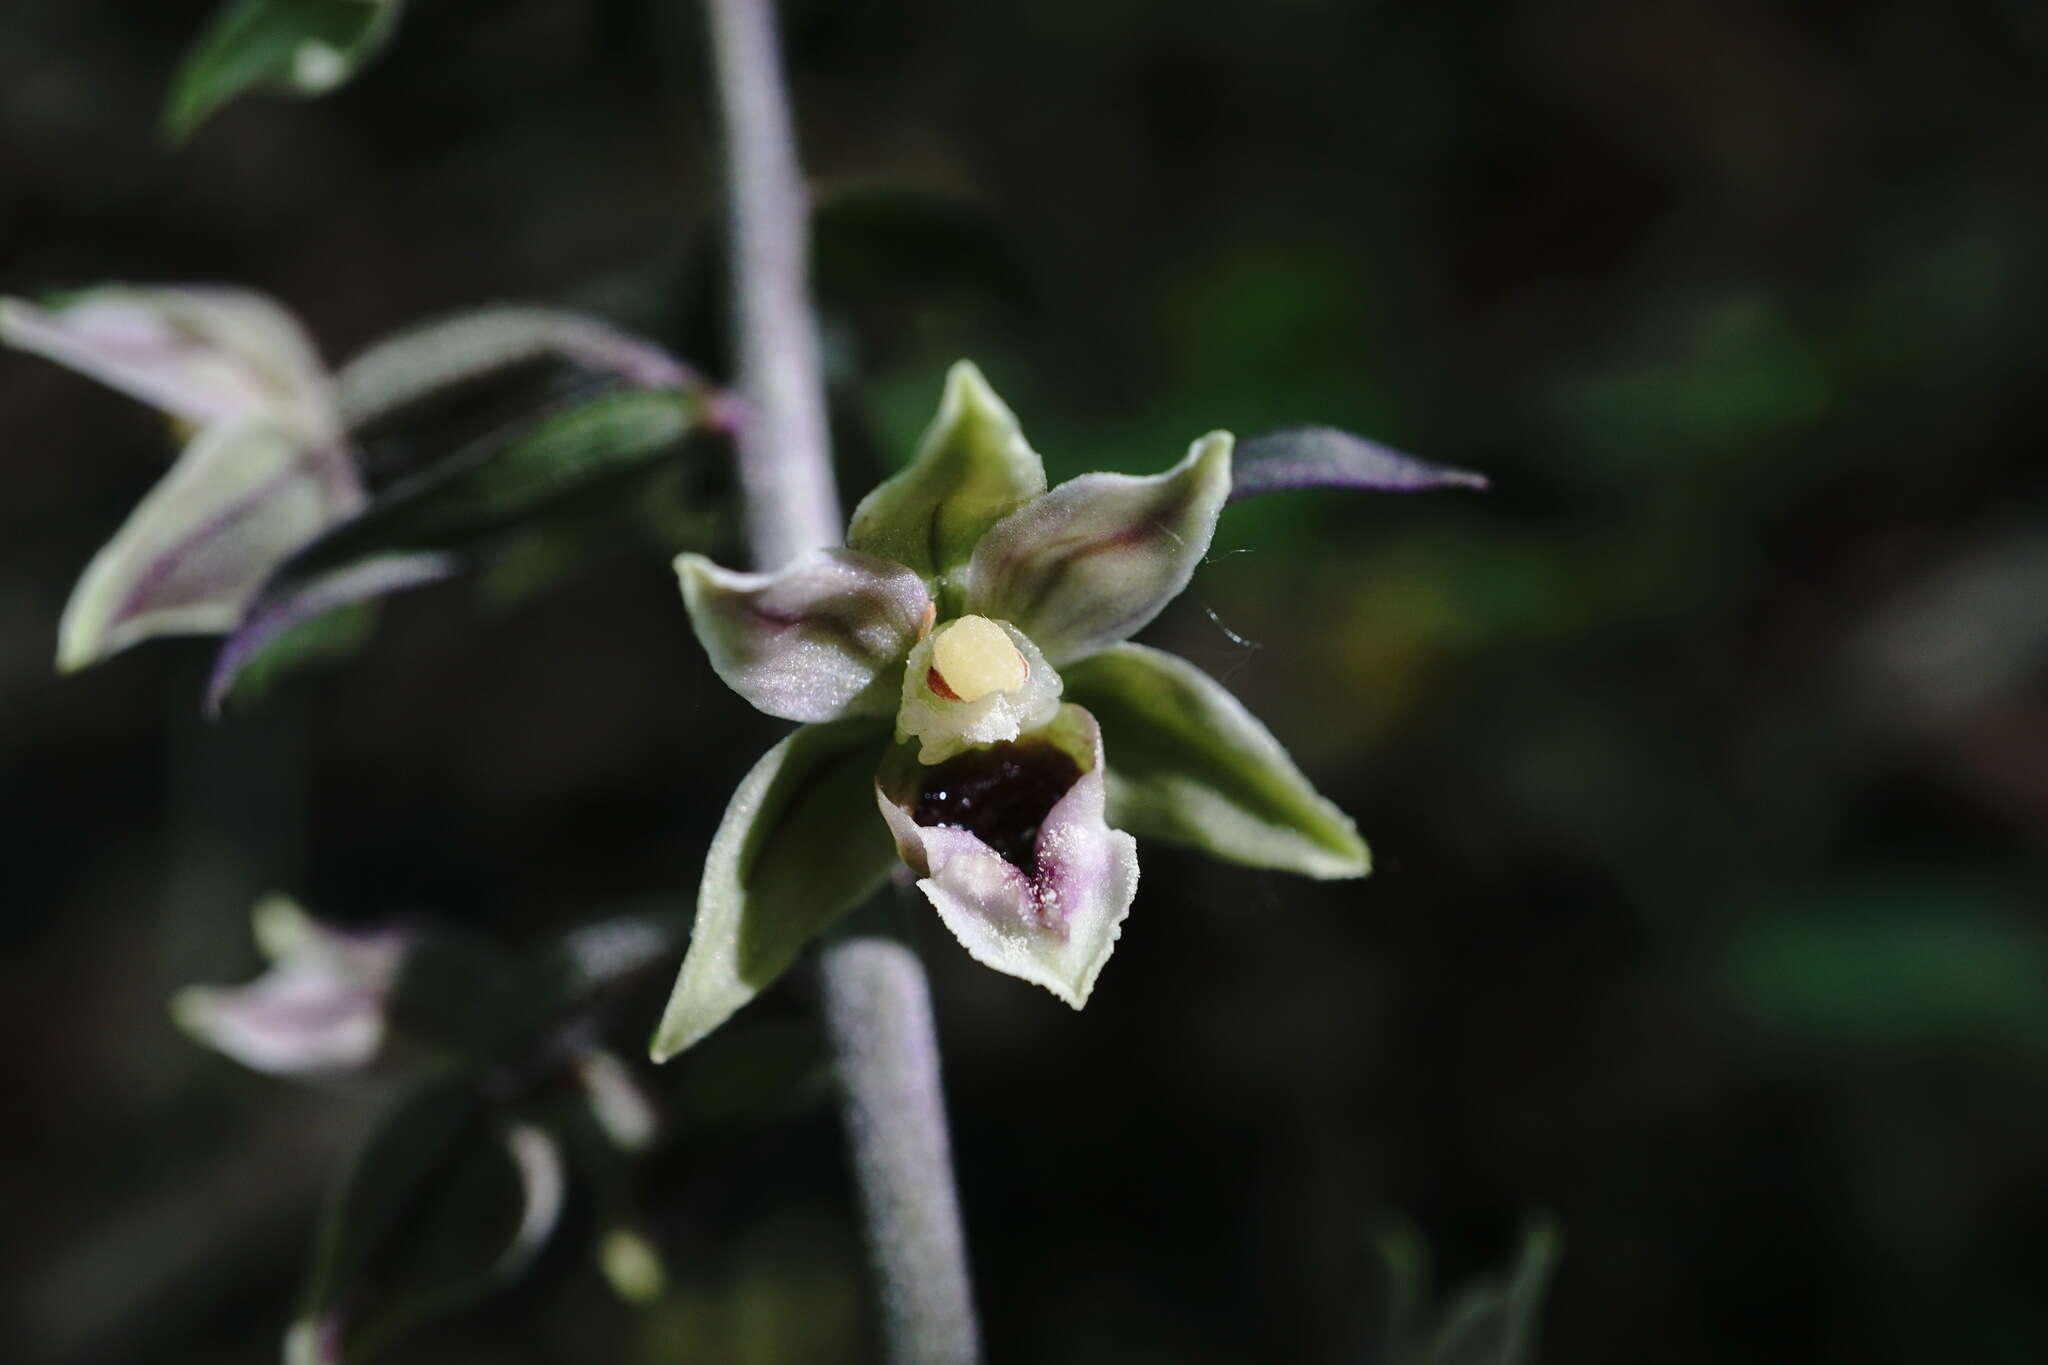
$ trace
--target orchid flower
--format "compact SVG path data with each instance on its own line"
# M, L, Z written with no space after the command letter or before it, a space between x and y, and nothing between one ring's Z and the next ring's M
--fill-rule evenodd
M875 890L900 861L945 925L976 960L1083 1007L1113 949L1138 888L1137 835L1185 844L1238 863L1330 879L1364 876L1370 856L1351 819L1316 792L1276 739L1217 682L1178 657L1128 641L1188 585L1232 493L1232 435L1203 435L1180 462L1154 476L1090 473L1048 490L1042 464L1011 413L971 364L952 369L938 414L910 465L872 491L854 511L844 547L817 551L767 573L732 572L691 553L676 561L692 625L719 677L764 713L801 724L742 779L708 853L692 939L652 1049L658 1061L693 1045L774 980L816 932ZM1349 482L1364 487L1432 487L1475 480L1318 431L1293 448L1313 458L1263 467L1260 489ZM1373 480L1342 475L1362 457L1372 462Z

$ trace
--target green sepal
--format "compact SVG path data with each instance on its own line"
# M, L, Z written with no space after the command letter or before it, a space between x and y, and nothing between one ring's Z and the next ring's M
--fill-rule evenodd
M663 1062L695 1044L777 979L814 935L877 889L897 860L892 840L874 811L873 778L888 736L888 720L865 717L804 726L770 749L742 781L732 797L706 858L691 941L650 1050L654 1061Z
M848 548L903 563L933 583L942 618L957 613L961 586L953 581L964 569L976 543L993 524L1046 490L1042 460L1026 441L1014 415L989 386L975 365L961 360L950 369L940 408L910 465L872 490L855 509L846 540Z
M1109 822L1134 834L1188 845L1229 861L1327 879L1360 877L1370 870L1370 854L1350 818L1317 793L1272 734L1223 687L1193 665L1160 651L1126 642L1066 667L1066 697L1094 713L1102 727L1108 770Z
M1001 521L975 546L967 576L967 611L1011 622L1028 634L1056 666L1089 655L1136 634L1185 588L1211 544L1218 516L1231 487L1232 436L1216 431L1194 442L1185 458L1163 473L1147 476L1095 472L1070 480Z

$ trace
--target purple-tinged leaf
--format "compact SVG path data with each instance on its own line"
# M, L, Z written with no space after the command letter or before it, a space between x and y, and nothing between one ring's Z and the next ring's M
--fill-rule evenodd
M736 692L768 715L801 722L825 721L849 714L889 714L897 705L904 659L932 620L934 608L921 577L901 564L843 549L817 550L772 573L745 573L722 569L700 554L685 554L675 561L692 625L716 672Z
M1376 442L1334 428L1313 426L1283 430L1247 439L1239 446L1229 502L1272 492L1315 489L1400 492L1462 487L1484 490L1490 482L1481 474L1433 464L1398 452Z
M59 629L58 668L73 671L149 637L219 633L233 630L259 589L284 560L362 506L362 495L344 457L332 449L307 447L303 437L259 418L206 427L194 438L176 463L87 567L66 608Z
M329 382L315 347L293 315L259 294L218 286L108 286L85 290L43 307L17 299L0 299L0 341L60 363L188 423L200 425L262 417L279 427L328 443L336 437Z
M450 553L390 554L341 567L318 575L289 593L265 594L240 621L217 655L207 684L206 709L216 716L262 656L290 632L337 611L393 593L419 587L454 576L462 570L463 560Z
M1014 624L1031 637L1055 665L1063 665L1129 637L1148 623L1184 589L1209 546L1232 480L1232 437L1219 431L1197 440L1181 463L1154 477L1099 472L1080 476L1031 501L995 525L976 545L967 573L967 610Z
M592 318L561 310L505 305L467 311L407 329L366 349L342 366L336 377L339 410L352 433L449 391L460 389L536 362L554 359L643 388L687 388L701 385L698 375L655 344Z
M1051 724L1017 742L971 751L935 767L918 766L897 753L876 782L876 800L904 858L942 921L976 960L993 969L1043 987L1077 1009L1083 1007L1118 937L1135 895L1138 876L1135 840L1106 824L1103 749L1095 719L1079 706L1065 705Z

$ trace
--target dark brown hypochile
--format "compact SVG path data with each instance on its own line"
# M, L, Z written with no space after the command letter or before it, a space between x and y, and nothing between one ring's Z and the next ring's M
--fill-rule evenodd
M1082 775L1077 761L1056 745L1046 740L1026 740L967 751L928 769L912 815L918 825L963 828L1028 875L1036 871L1035 839L1048 812Z

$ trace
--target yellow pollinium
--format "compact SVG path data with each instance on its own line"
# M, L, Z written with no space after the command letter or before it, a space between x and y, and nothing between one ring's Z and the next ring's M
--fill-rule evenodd
M1020 687L1030 678L1029 664L1001 626L983 616L967 615L947 624L934 636L932 650L932 671L954 701L974 702L994 692L1011 691Z

